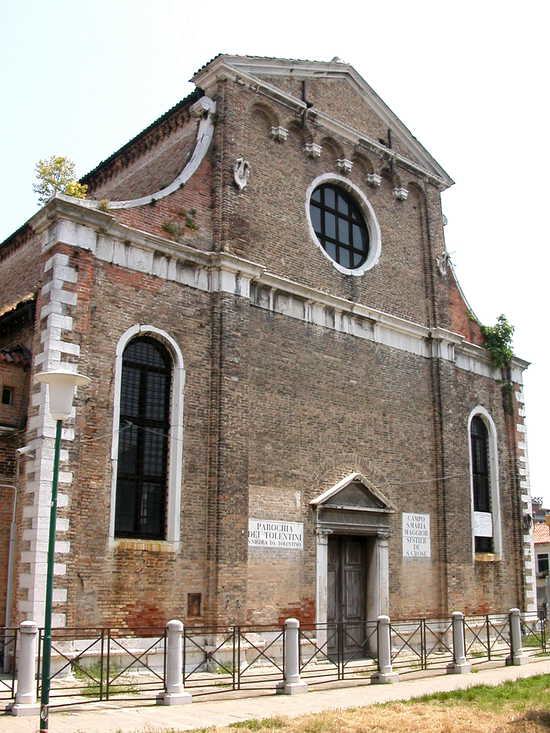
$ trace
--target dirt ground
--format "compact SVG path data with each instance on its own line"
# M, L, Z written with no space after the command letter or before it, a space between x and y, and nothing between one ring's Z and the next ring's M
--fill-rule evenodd
M431 733L548 733L550 729L550 704L542 702L541 706L522 711L504 708L500 710L480 710L470 705L451 705L442 703L393 704L346 711L317 714L295 719L273 718L262 721L251 721L249 725L242 723L227 727L207 730L217 733L268 733Z

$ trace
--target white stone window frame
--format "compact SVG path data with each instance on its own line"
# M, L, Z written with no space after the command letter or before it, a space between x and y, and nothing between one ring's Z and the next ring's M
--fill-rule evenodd
M381 232L377 217L371 204L362 190L346 177L335 173L324 173L315 178L306 189L305 203L306 219L310 236L315 244L324 256L338 272L346 275L361 276L371 269L378 263L381 253ZM364 217L369 236L369 253L366 260L360 267L352 269L344 267L331 258L323 247L315 232L310 213L310 200L315 189L321 185L332 183L342 188L353 197Z
M171 550L178 552L180 545L180 521L183 466L183 425L185 374L183 355L176 341L166 332L154 326L137 324L129 328L119 339L116 347L113 406L113 422L111 460L111 498L109 532L109 543L112 547L118 542L126 542L123 538L115 538L115 522L118 464L119 431L120 423L120 406L123 358L124 351L129 342L138 336L148 336L158 339L168 350L172 358L172 376L170 410L170 424L167 481L166 532L165 542L169 544ZM149 540L136 538L130 542L147 542Z
M499 481L498 438L496 426L490 413L482 405L477 405L471 412L468 419L468 430L467 434L469 457L471 524L472 557L474 561L476 556L475 548L474 517L473 460L471 442L471 424L474 417L478 416L483 420L488 432L488 443L489 455L488 459L489 471L489 480L493 534L493 556L495 561L503 559Z

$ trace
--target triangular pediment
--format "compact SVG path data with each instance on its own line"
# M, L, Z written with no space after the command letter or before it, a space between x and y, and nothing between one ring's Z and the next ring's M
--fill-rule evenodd
M384 513L395 511L393 507L380 491L373 486L365 477L358 473L352 473L311 501L310 504L319 508L330 509L345 509L369 511Z
M365 140L388 152L399 152L403 157L440 181L442 189L452 185L453 180L436 160L378 95L354 67L337 59L327 62L245 56L220 55L200 69L192 79L198 86L205 87L213 77L224 71L232 71L243 79L255 80L268 91L274 92L304 106L302 81L318 87L325 85L325 93L312 94L311 111L318 114L318 122L323 126L323 115L327 118L325 122L335 119L344 119L348 126L364 136ZM380 125L367 123L368 112L377 118ZM393 144L384 140L391 129ZM337 89L342 86L346 90L343 96L338 94ZM335 95L332 106L330 100L332 91ZM346 114L346 108L352 110L351 114Z

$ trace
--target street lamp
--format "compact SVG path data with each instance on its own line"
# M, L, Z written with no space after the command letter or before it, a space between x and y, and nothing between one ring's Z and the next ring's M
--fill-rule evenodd
M82 375L64 370L54 370L36 373L34 381L48 385L49 407L51 415L56 420L56 429L49 527L49 533L45 606L43 654L42 663L42 680L40 710L40 733L48 731L48 722L50 683L51 651L51 628L54 560L55 548L57 501L57 492L59 469L59 462L62 428L62 422L71 415L72 403L76 387L88 384L91 379Z

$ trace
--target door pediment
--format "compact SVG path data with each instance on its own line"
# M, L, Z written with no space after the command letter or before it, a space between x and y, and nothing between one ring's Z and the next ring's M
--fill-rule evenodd
M352 473L311 501L310 504L318 509L335 510L362 511L381 514L394 513L395 509L379 490L374 487L365 477L358 473Z

